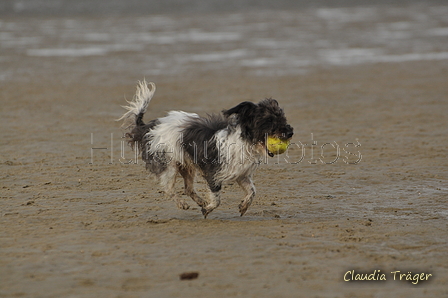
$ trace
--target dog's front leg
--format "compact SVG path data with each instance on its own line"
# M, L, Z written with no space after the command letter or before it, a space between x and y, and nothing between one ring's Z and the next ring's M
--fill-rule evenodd
M237 181L241 188L245 191L246 195L242 201L239 205L239 210L242 217L244 215L251 204L256 193L256 190L253 182L251 178L252 177L244 177L237 180Z

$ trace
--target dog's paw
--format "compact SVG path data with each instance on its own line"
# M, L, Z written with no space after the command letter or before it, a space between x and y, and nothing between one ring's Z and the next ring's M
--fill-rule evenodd
M176 204L178 208L184 210L188 210L190 208L189 204L182 199L178 199L177 201L176 199Z
M250 205L251 204L247 204L249 203L243 201L240 205L239 203L239 206L240 216L243 216L246 212L248 209Z
M208 214L214 210L214 209L204 207L203 206L201 210L204 217L204 219L206 219Z

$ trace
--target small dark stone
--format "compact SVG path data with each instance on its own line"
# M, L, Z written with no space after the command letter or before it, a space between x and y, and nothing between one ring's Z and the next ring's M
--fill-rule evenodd
M180 274L180 280L190 280L198 278L199 274L198 272L188 272Z

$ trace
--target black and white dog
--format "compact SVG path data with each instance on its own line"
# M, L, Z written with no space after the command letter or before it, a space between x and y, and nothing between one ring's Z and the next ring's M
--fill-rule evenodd
M273 136L288 140L293 136L293 128L288 124L283 111L275 99L264 99L257 104L247 101L227 110L223 110L221 114L217 114L201 117L194 113L188 113L181 111L171 111L164 117L153 120L147 123L143 122L143 117L156 89L155 84L143 82L138 83L136 94L133 101L129 102L129 106L123 107L129 110L118 120L124 120L122 127L130 131L126 135L130 144L136 150L141 150L143 159L146 163L146 168L157 177L169 198L174 198L179 208L188 210L189 206L184 199L175 197L174 185L178 173L183 177L185 186L185 193L193 199L202 209L202 213L205 217L220 205L220 191L224 182L235 181L242 187L246 194L239 207L239 211L242 217L251 204L255 194L255 188L251 177L259 164L269 156L274 156L266 147L266 136ZM201 198L194 189L194 178L197 171L204 177L209 189L208 201Z

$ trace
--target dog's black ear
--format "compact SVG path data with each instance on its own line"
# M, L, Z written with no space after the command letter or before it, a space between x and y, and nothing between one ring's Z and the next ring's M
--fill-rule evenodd
M227 110L223 110L222 112L225 117L228 117L233 114L239 114L241 118L242 118L249 115L250 111L256 108L258 106L257 105L251 102L247 101L245 101L232 108Z
M254 132L256 125L255 116L258 110L258 105L251 102L245 101L232 108L228 110L223 110L223 114L227 119L231 119L231 115L236 115L235 120L236 118L237 123L241 125L241 136L246 139L255 142L254 139L255 137L253 132Z

